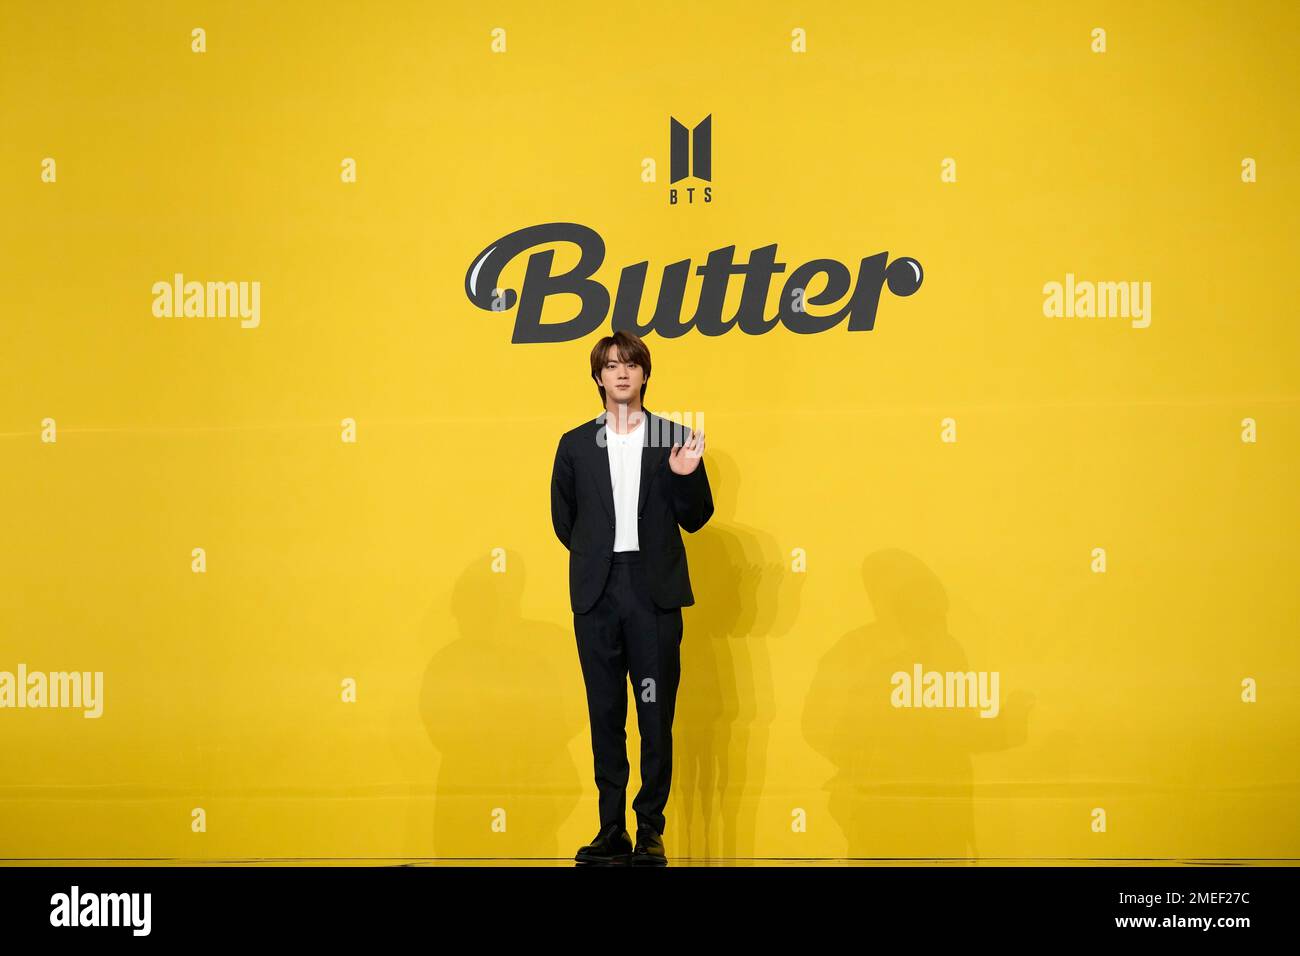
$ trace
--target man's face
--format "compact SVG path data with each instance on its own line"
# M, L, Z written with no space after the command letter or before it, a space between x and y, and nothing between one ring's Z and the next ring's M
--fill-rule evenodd
M607 399L622 403L627 403L635 399L639 402L641 388L645 380L643 369L635 362L622 362L615 347L611 346L601 373L601 385L605 388Z

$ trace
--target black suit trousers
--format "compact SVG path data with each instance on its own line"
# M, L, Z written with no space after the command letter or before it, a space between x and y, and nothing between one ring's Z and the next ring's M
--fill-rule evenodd
M626 824L626 793L630 772L626 748L627 691L630 673L641 741L641 787L633 802L638 827L650 827L662 834L665 828L664 810L669 796L672 767L672 726L680 674L680 646L683 635L682 608L662 609L653 602L640 551L614 552L605 590L589 611L574 614L576 642L587 695L601 828L613 823Z

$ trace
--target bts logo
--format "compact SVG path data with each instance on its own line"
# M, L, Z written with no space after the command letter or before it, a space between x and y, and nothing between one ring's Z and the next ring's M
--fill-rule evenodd
M706 181L711 181L711 143L712 117L710 113L691 130L674 117L670 117L670 183L674 184L689 176ZM684 187L686 204L694 203L696 186ZM678 189L670 185L669 194L670 205L678 204ZM703 191L703 201L708 204L712 199L712 186L704 186Z
M691 174L691 162L693 158L695 178L711 180L711 113L691 131L675 118L670 117L671 127L671 182L675 183ZM694 149L691 149L692 131L694 138Z

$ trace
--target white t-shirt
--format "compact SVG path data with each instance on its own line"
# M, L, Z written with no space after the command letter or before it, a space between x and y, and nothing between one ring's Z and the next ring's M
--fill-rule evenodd
M614 552L639 550L637 505L639 498L640 471L646 424L644 412L636 427L627 434L619 434L607 425L605 431L616 517L616 530L613 548Z

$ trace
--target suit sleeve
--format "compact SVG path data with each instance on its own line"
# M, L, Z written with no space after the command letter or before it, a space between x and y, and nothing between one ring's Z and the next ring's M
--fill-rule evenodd
M701 459L697 468L690 475L680 475L669 470L669 476L671 480L673 509L678 524L689 533L697 532L709 519L713 513L714 507L704 461Z
M569 548L576 508L576 499L572 461L562 437L557 447L551 482L551 513L553 526L556 536L565 547Z

